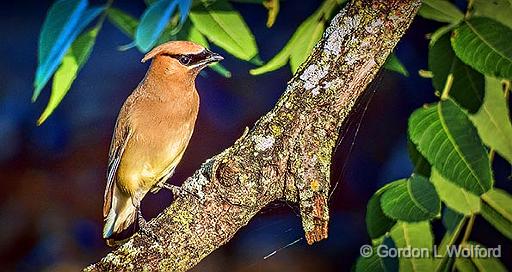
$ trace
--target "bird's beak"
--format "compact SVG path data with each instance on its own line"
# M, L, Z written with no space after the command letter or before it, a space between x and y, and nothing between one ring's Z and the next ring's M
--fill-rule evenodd
M212 52L209 50L207 50L208 57L205 58L205 63L207 63L207 64L220 61L224 59L222 56L216 53Z

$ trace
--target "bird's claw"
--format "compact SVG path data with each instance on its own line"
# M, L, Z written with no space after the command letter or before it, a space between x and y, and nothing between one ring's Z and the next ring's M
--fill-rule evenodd
M143 217L141 213L139 211L138 216L139 233L142 235L145 235L149 237L159 243L161 243L164 241L158 236L148 227L147 222Z

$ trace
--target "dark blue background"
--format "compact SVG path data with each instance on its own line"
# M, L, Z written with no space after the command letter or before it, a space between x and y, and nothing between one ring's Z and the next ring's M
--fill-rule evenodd
M50 90L47 86L36 104L30 103L37 53L38 34L46 12L52 1L13 1L0 7L1 20L0 35L2 40L0 66L0 143L0 262L6 270L32 271L47 268L52 270L73 271L97 260L109 250L101 239L102 216L101 211L109 142L117 114L124 100L143 77L148 65L139 63L143 55L134 49L124 52L116 50L117 46L129 43L129 39L107 22L99 34L92 56L79 75L66 98L44 125L38 127L34 124L46 104ZM409 176L412 168L406 151L406 127L409 114L424 103L436 100L429 80L420 78L416 72L427 67L427 41L424 36L440 25L418 17L397 48L397 54L412 75L407 77L383 71L370 87L359 106L350 117L332 167L333 183L339 182L331 202L331 220L328 240L308 247L303 239L269 258L265 256L304 236L296 208L292 203L274 203L260 213L226 245L209 256L197 267L196 271L323 271L348 270L357 258L360 245L369 243L364 222L364 213L367 200L378 187L392 180ZM196 80L201 99L200 114L191 143L171 182L180 185L203 161L227 147L240 136L245 126L252 126L259 116L271 109L291 77L288 66L272 73L255 77L247 74L252 65L233 58L215 46L213 50L227 56L223 64L233 72L233 78L226 79L209 70ZM273 28L265 28L266 10L260 5L236 4L256 36L261 56L266 61L280 50L298 25L318 7L320 1L289 1L282 1L281 11ZM510 253L510 242L499 235L484 221L479 219L476 223L473 238L489 246L505 241L505 255ZM171 194L162 190L158 195L148 195L142 204L146 218L153 217L171 202ZM145 6L141 1L116 1L113 5L139 17ZM505 169L497 174L498 185L503 183L507 174L507 164L497 157L496 168ZM366 111L364 105L372 98Z

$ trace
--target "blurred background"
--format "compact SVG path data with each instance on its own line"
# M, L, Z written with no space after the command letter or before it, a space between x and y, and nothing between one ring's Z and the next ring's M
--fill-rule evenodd
M122 52L116 47L129 43L129 39L107 22L99 34L92 56L79 74L69 93L55 112L41 127L36 126L36 120L46 104L51 89L47 86L36 104L30 102L37 59L37 44L39 32L47 10L53 1L11 1L1 7L0 124L0 262L4 271L76 271L99 259L110 250L101 238L102 218L101 213L109 144L117 114L124 100L143 77L148 65L139 63L143 55L134 49ZM375 190L387 182L410 175L412 168L407 152L406 129L408 115L424 103L436 101L430 80L418 77L417 70L427 68L427 42L425 35L440 27L436 23L417 18L396 49L397 54L411 74L407 77L384 71L374 81L349 119L332 165L332 181L338 184L330 201L331 213L329 239L312 246L306 244L297 210L293 203L274 203L262 211L226 245L214 252L196 267L194 271L330 271L349 270L359 254L359 246L370 243L364 221L366 203ZM204 160L220 152L240 136L246 126L251 127L259 116L269 111L282 93L291 75L288 67L257 77L247 74L252 65L236 59L214 46L213 50L227 57L223 63L233 74L232 78L224 78L208 69L196 80L201 100L200 113L190 145L170 182L179 184L194 172ZM275 26L268 30L265 25L267 12L261 5L235 4L246 20L256 37L262 59L268 60L281 49L298 25L314 11L321 1L283 1ZM472 237L490 247L502 242L503 262L511 268L511 243L483 220L477 220ZM164 190L156 195L148 194L142 206L146 219L154 217L172 201L170 193ZM494 160L498 187L511 189L507 177L511 169L500 157ZM138 17L146 7L141 1L116 1L113 5ZM435 230L438 240L443 227L436 226Z

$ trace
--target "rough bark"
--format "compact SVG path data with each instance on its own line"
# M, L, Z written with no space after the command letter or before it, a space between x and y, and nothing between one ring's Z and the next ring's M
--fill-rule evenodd
M273 109L259 120L251 130L246 132L228 149L208 160L181 187L192 194L181 195L156 218L147 224L163 241L158 242L149 237L136 234L126 243L96 263L88 267L86 271L161 270L183 271L188 270L213 251L230 240L241 227L245 226L254 215L272 201L279 200L293 201L299 204L306 240L310 244L327 238L329 214L327 202L330 186L330 166L332 154L341 126L359 97L374 77L412 21L415 14L420 5L420 0L354 0L337 14L308 59L289 83L286 90Z

